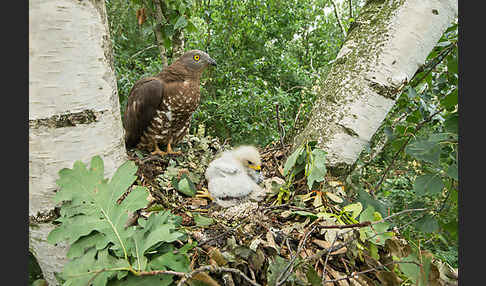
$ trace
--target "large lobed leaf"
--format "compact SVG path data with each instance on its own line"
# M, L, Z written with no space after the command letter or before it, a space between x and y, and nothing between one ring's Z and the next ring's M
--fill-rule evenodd
M70 260L65 266L60 276L65 281L63 285L105 285L109 283L119 285L139 285L157 282L158 285L168 285L173 281L171 276L139 278L129 274L128 270L144 271L148 269L156 270L153 266L160 266L164 269L169 269L177 271L189 271L187 257L183 251L175 255L173 247L170 243L184 238L184 233L177 231L182 219L172 214L168 211L152 214L146 219L138 219L139 226L125 227L128 218L128 214L146 206L147 202L148 192L144 187L135 186L119 205L117 201L132 184L136 178L135 174L137 168L131 160L120 166L110 181L103 177L104 170L103 162L99 156L94 156L91 161L91 165L89 169L81 162L76 162L72 169L64 169L59 172L60 177L57 183L61 187L55 197L55 202L62 202L61 215L57 221L62 223L48 235L48 241L53 244L65 240L71 245L67 255ZM160 254L155 261L148 261L147 252Z
M54 198L56 202L68 201L61 207L61 216L58 220L62 224L51 232L47 238L50 243L65 241L72 244L83 236L87 235L93 231L97 231L106 236L107 242L111 242L118 248L124 249L123 240L131 234L131 229L125 229L124 225L128 218L128 214L146 206L148 193L146 189L141 187L134 188L120 204L116 203L117 199L129 188L136 178L135 173L137 169L133 161L127 161L119 167L109 183L103 176L104 169L102 160L98 155L91 159L91 166L89 171L82 162L77 161L72 169L64 169L59 172L60 178L57 183L60 187Z

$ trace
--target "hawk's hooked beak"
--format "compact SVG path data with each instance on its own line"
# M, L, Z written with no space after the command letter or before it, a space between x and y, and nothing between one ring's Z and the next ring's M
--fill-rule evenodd
M261 166L259 165L249 165L250 168L256 170L256 171L260 171L261 170Z
M209 64L213 66L217 66L217 65L216 61L211 58L208 59Z

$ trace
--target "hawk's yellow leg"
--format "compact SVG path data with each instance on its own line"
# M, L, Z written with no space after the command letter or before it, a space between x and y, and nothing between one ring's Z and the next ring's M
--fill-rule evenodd
M154 151L150 153L153 155L159 155L162 157L166 155L180 155L183 153L180 151L173 151L171 145L171 141L170 139L167 145L167 151L165 152L160 150L157 143L154 138L153 144L154 146Z
M207 189L203 187L202 190L198 190L196 196L194 197L203 198L207 198L211 200L212 201L214 200Z

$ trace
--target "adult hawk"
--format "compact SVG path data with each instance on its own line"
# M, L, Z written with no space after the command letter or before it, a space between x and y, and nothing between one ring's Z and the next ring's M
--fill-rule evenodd
M130 92L123 121L126 132L125 137L126 148L132 148L145 149L154 152L150 154L158 154L162 156L169 154L181 154L173 151L171 145L179 142L187 132L190 125L191 116L198 106L200 101L200 78L203 71L210 65L216 66L216 62L205 52L198 50L192 50L187 52L169 66L153 77L143 78L137 81ZM167 146L166 153L160 150L158 144L163 144Z

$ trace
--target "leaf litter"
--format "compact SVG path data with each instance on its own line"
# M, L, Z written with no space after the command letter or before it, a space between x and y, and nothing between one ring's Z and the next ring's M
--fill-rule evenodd
M137 150L128 150L129 160L115 174L117 185L104 184L102 164L93 159L91 169L101 168L93 174L82 170L83 166L75 164L73 168L83 171L83 183L78 188L110 188L117 190L118 204L109 206L110 199L101 197L103 192L59 192L56 201L90 200L95 208L107 216L84 226L74 237L66 237L67 232L71 235L69 227L79 217L74 215L92 212L89 207L73 209L63 208L62 212L72 212L71 216L63 216L57 220L64 222L59 229L50 233L50 241L57 242L66 239L74 243L69 251L72 259L96 244L96 249L101 249L109 243L116 245L115 250L138 258L134 266L140 269L166 269L185 272L209 265L233 270L196 274L189 283L195 285L322 285L322 278L327 279L326 285L412 285L402 283L412 279L419 284L424 267L413 265L424 256L421 252L414 251L398 233L389 231L390 223L383 222L362 228L338 228L349 224L383 219L371 206L364 209L361 204L348 200L341 179L328 174L322 160L326 152L312 151L316 162L304 173L310 173L309 177L302 176L304 168L298 169L305 160L302 154L290 153L290 147L275 143L260 149L266 196L262 202L249 201L224 209L205 199L195 197L195 191L207 188L204 172L209 163L221 152L232 148L226 142L222 144L215 138L187 135L177 147L183 154L179 156L155 157ZM435 261L425 259L427 272L437 274L429 281L430 285L444 285L445 281L449 282L447 267ZM82 265L71 264L68 272L86 268L89 263L98 263L102 268L104 251L99 253L100 258L95 261L92 252L82 258L89 261L76 260ZM99 286L115 277L115 272L107 272L82 282L94 281ZM176 285L179 278L166 275L149 278L163 285ZM163 244L167 252L148 261L145 255ZM123 285L142 283L141 277L129 276ZM413 258L412 264L394 264L399 258ZM121 221L120 211L131 211L129 220ZM96 240L84 236L94 229L98 231ZM127 266L124 260L110 261L111 265ZM136 233L128 225L137 225L144 230ZM60 172L68 177L72 170L66 169ZM185 246L177 250L171 243ZM206 277L206 284L196 281ZM106 230L112 228L119 237ZM118 274L118 280L127 274ZM65 183L62 175L59 184ZM304 152L304 148L298 148L298 152Z

